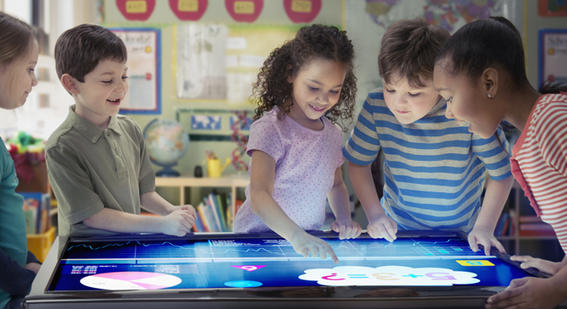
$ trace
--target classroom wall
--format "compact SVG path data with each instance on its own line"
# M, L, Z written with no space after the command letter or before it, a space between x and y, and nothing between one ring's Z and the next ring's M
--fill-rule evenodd
M538 31L541 29L560 29L567 30L567 4L563 1L556 0L550 2L555 2L562 7L564 16L547 17L538 15L538 3L541 1L529 0L523 0L523 10L522 14L524 23L521 29L525 47L527 62L527 72L529 80L532 85L538 85L538 60L540 55L538 53ZM567 77L567 72L564 72L563 77Z
M449 1L443 6L435 6L433 1L419 0L322 0L322 9L313 22L343 26L347 31L354 44L356 53L355 65L359 90L356 109L359 110L368 91L380 86L376 60L381 36L389 24L395 20L425 16L432 22L440 23L454 31L472 17L462 15L470 8L482 11L483 6L491 6L496 12L509 18L514 22L522 34L524 40L527 60L527 71L530 82L536 86L538 79L538 30L542 28L567 28L567 17L539 17L537 7L540 0ZM126 20L115 4L121 1L111 0L59 0L50 2L51 31L49 31L51 52L59 34L67 28L83 22L100 23L109 27L153 27L161 30L161 115L130 115L143 129L152 119L176 119L176 110L196 108L226 109L238 108L253 109L252 105L233 106L221 101L206 101L178 99L176 93L175 58L174 41L175 27L189 23L176 17L169 7L169 1L158 1L152 16L145 21ZM177 169L185 175L191 175L195 166L200 164L204 159L206 150L213 150L224 160L237 145L229 141L191 141L189 153L179 162ZM283 0L264 0L264 9L254 24L267 25L294 25L282 10ZM231 18L227 12L224 0L209 0L207 10L199 22L204 23L220 23L250 25L249 23L238 23ZM59 91L61 99L51 100L59 102L69 98L62 88L54 85ZM230 166L226 173L235 173L234 169ZM41 92L38 86L33 92ZM75 13L69 15L69 8ZM30 121L24 118L21 122Z
M182 65L176 62L176 29L190 22L180 20L172 11L166 2L156 1L156 5L152 15L145 21L141 22L126 19L116 6L116 1L106 0L104 4L104 25L110 27L153 27L161 30L162 49L161 64L161 98L162 110L160 115L145 115L133 114L129 115L143 128L155 118L173 120L177 117L176 112L183 109L230 110L247 110L251 113L254 106L246 102L238 103L216 100L182 99L177 96L176 81L176 70ZM261 13L252 25L248 23L238 23L230 16L225 7L225 1L208 1L207 8L199 23L208 24L214 24L241 25L245 27L256 25L262 27L271 25L295 27L283 10L282 1L263 1L263 8ZM231 141L224 141L208 140L204 137L204 141L190 141L189 150L183 159L179 161L175 169L187 176L191 176L196 165L201 165L205 158L205 152L213 150L222 160L231 157L231 153L237 145ZM320 11L313 23L332 24L342 26L342 1L324 0ZM225 170L225 174L233 174L238 172L231 165ZM292 38L291 34L288 39Z
M354 0L323 0L321 12L313 22L343 26L347 31L354 44L356 52L355 66L359 89L356 109L357 113L368 92L373 89L380 86L376 59L381 37L389 24L396 20L412 18L425 17L430 22L440 24L452 32L467 22L475 18L469 14L502 15L512 20L524 34L527 44L528 72L531 82L537 82L537 29L539 25L556 26L565 22L566 18L542 18L537 16L537 1L519 0L479 1L450 1L446 4L437 5L431 1L419 0L408 1ZM162 110L160 115L128 115L139 123L142 128L155 118L166 119L175 119L178 109L197 109L202 108L223 109L242 108L251 110L253 106L244 104L240 106L227 105L221 101L206 101L179 99L176 93L176 89L175 62L175 27L188 23L177 18L168 5L158 1L153 13L145 22L128 20L121 14L116 5L117 1L104 0L104 25L111 27L153 27L161 29L162 51L161 75L162 81L161 96ZM235 148L235 143L228 141L192 141L187 155L179 162L177 169L186 175L191 175L195 166L203 162L206 150L213 150L223 159L230 156L230 152ZM263 11L253 24L266 25L272 24L287 25L292 24L283 11L280 1L264 1ZM225 7L225 1L208 1L208 8L198 23L211 23L238 24L229 15ZM230 174L237 171L229 167L226 172Z

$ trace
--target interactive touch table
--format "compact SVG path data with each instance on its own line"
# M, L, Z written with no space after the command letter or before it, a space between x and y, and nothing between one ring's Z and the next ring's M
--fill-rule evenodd
M507 262L506 257L486 256L481 252L472 252L460 234L423 232L401 233L393 243L362 237L352 240L339 240L335 234L323 233L318 235L330 243L339 259L340 263L316 258L306 258L296 254L289 243L273 234L194 234L180 238L152 235L121 235L110 238L86 239L58 238L34 282L31 294L24 300L27 308L163 308L310 308L319 307L342 308L401 308L482 307L487 297L507 286L512 279L528 276L542 276L535 272L529 273Z

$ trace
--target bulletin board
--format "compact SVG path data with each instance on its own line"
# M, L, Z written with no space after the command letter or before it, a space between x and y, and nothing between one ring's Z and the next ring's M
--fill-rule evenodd
M177 89L177 98L186 102L196 101L201 102L210 100L222 102L226 105L241 105L246 102L251 94L252 86L263 63L273 49L292 39L299 28L297 25L246 25L204 24L192 23L178 25L175 29L174 49L176 49L176 62L173 66Z
M539 86L546 82L567 82L567 29L540 29L538 35L538 59L539 63L538 68L538 82Z
M126 46L128 57L127 61L129 90L128 94L121 104L120 113L125 114L161 114L161 70L160 66L161 58L160 50L161 42L161 34L159 29L151 28L111 28L110 30L123 40Z

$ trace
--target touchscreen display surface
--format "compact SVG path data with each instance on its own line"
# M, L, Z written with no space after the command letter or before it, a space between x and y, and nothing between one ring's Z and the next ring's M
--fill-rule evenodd
M340 261L336 263L329 259L307 258L297 255L287 240L276 238L229 238L195 240L178 238L170 239L83 241L69 241L63 252L55 273L49 285L48 292L98 290L201 289L313 286L506 286L512 279L529 276L526 272L495 257L472 251L465 240L458 237L419 237L399 238L392 243L379 239L361 238L350 240L341 240L334 238L323 238L332 246Z

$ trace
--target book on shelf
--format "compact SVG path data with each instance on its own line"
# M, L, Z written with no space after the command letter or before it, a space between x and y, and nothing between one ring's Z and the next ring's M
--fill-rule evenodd
M494 233L495 236L502 236L511 235L510 232L511 219L510 212L508 211L503 211L495 228Z
M50 214L51 200L49 194L40 192L19 192L23 198L23 210L26 223L26 234L38 234L45 233L51 226Z
M196 206L197 214L196 223L193 227L193 231L198 232L227 232L232 231L232 208L230 202L230 194L220 193L215 193L213 192L206 196L200 204Z
M521 216L519 219L519 236L534 236L551 237L556 236L552 226L542 221L539 217L535 216Z

